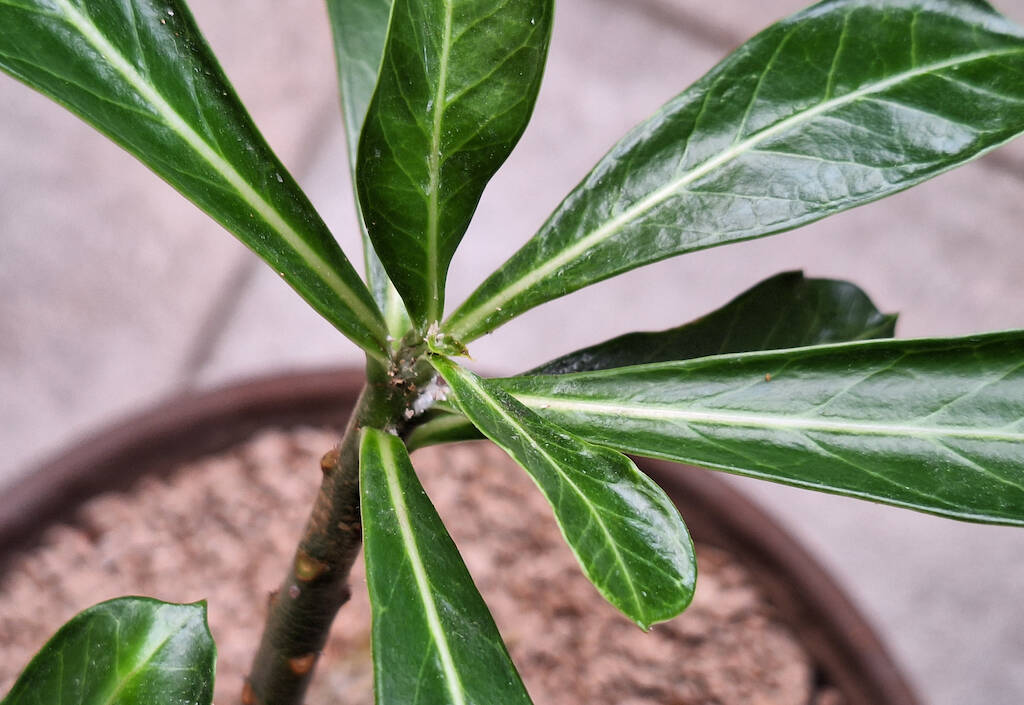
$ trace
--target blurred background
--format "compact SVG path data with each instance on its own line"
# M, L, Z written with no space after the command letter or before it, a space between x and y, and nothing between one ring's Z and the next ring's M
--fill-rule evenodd
M270 371L361 363L362 355L249 252L129 156L63 110L5 76L0 76L0 443L0 489L74 439L167 396ZM954 335L1024 326L1024 146L1024 141L901 195L780 236L699 253L649 266L532 311L472 346L480 370L512 374L567 351L631 330L655 330L673 326L710 311L768 275L800 267L810 276L850 279L864 288L883 311L901 313L898 336ZM1024 530L976 526L735 478L734 483L769 509L832 570L882 634L926 702L938 705L1018 705L1024 701ZM802 0L560 0L550 62L531 127L485 194L475 221L451 267L448 301L455 305L535 231L547 215L614 141L757 30L803 6ZM281 5L270 0L191 0L194 14L257 123L354 259L360 261L326 12L319 3ZM999 10L1024 24L1024 0L1001 0Z

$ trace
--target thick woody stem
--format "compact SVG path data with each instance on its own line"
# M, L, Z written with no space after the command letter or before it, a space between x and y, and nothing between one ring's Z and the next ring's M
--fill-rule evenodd
M326 641L336 613L349 598L348 575L361 547L361 528L358 471L360 429L364 427L386 428L400 425L415 385L390 373L381 372L372 376L360 395L340 444L321 460L323 475L321 487L289 571L280 589L271 594L265 630L242 694L243 705L301 705L318 657Z

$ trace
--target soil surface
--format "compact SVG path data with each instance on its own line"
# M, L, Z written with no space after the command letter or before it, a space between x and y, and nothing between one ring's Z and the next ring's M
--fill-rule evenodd
M489 606L536 705L842 705L844 699L830 687L818 685L808 655L758 591L749 573L722 551L698 545L699 577L694 604L680 617L644 633L606 603L583 576L561 536L546 503L527 475L490 444L477 443L418 451L413 461ZM318 457L337 440L331 432L306 429L289 432L268 431L225 453L188 464L166 478L143 478L130 492L105 495L89 501L69 524L48 529L38 549L14 559L0 578L0 693L6 693L20 669L63 622L87 606L118 595L141 594L179 603L208 599L210 622L219 650L216 703L236 703L259 634L267 596L282 578L319 483ZM307 702L314 704L372 705L369 614L361 561L352 576L353 600L341 611Z

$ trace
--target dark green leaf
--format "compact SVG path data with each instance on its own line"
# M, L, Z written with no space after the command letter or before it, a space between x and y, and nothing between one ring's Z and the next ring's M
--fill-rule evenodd
M359 136L376 83L378 70L383 53L392 0L326 0L332 27L339 84L353 185L355 184L355 167ZM386 274L369 240L356 199L358 220L363 237L365 265L371 292L384 315L391 335L398 340L408 328L408 318L401 300Z
M460 408L484 434L500 446L530 474L554 509L555 516L582 569L606 599L642 627L674 617L692 600L696 569L692 543L681 518L663 491L622 454L581 440L526 408L498 387L440 356L430 359L448 383Z
M865 498L971 521L1024 525L1024 331L1015 331L960 339L876 341L771 352L721 356L569 375L509 378L498 383L540 414L588 440L631 453L680 461L810 488Z
M499 3L470 0L395 0L379 81L363 127L358 156L357 185L364 218L372 242L415 322L421 326L439 319L443 311L445 281L450 260L467 227L486 184L519 139L532 112L546 56L553 12L553 0L522 0Z
M397 437L369 428L363 431L360 453L360 485L367 579L372 609L372 635L377 705L405 705L419 702L425 705L516 704L528 705L530 701L489 613L448 533L417 479L404 445Z
M209 705L213 695L216 650L207 626L205 604L177 605L140 597L125 597L102 603L80 613L63 626L32 660L0 705L37 705L41 703L71 705Z
M384 324L368 291L301 190L263 140L229 84L181 0L122 0L118 2L85 2L81 0L1 0L0 5L0 68L64 105L116 141L237 236L285 278L315 309L371 354L383 358L386 349Z
M560 357L526 374L563 374L666 361L677 361L725 353L780 349L893 336L896 316L881 314L862 291L854 285L843 281L804 278L801 271L781 273L762 282L713 312L686 325L659 332L631 333Z
M862 291L853 284L836 280L806 279L800 271L782 273L762 282L715 311L686 325L656 333L632 333L562 356L524 374L563 374L666 361L676 361L725 353L788 348L893 336L896 316L881 314ZM482 437L478 429L462 415L442 412L421 420L406 437L410 450L435 444L475 440Z
M1024 130L1024 34L985 3L972 0L831 0L814 6L760 33L617 144L560 206L536 236L495 273L452 316L444 328L466 343L530 308L616 274L670 256L781 232L904 189L986 152Z

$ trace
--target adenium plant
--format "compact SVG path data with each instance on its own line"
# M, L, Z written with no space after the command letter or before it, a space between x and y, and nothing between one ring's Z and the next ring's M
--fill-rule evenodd
M827 0L765 29L616 143L523 247L446 316L446 272L488 181L510 153L528 122L540 84L552 26L553 0L328 0L364 248L365 282L249 118L181 0L0 0L0 68L73 110L124 147L265 259L307 302L366 353L366 385L339 445L323 457L323 483L291 565L275 598L241 698L246 705L300 703L333 619L348 598L347 575L361 547L365 546L377 703L530 703L483 601L415 474L409 452L430 444L486 436L519 463L543 492L580 567L604 597L642 628L680 614L692 598L697 573L692 543L677 509L625 454L658 457L977 522L1024 524L1024 330L949 339L891 340L895 323L852 284L780 273L697 321L660 332L632 333L565 356L516 377L485 380L462 365L474 340L533 307L631 269L672 256L781 232L896 192L986 153L1024 130L1024 33L981 0ZM26 669L3 703L210 703L215 651L205 624L205 607L125 598L93 607L66 624Z

